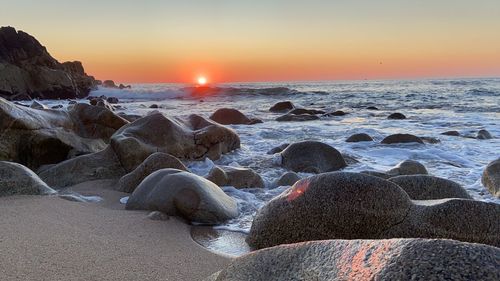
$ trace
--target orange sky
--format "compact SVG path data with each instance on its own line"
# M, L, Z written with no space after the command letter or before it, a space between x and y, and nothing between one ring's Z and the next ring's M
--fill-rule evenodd
M94 1L18 0L4 5L0 13L0 24L13 26L32 34L46 46L51 54L59 60L82 60L88 73L100 79L113 79L118 82L194 82L199 75L207 76L210 82L379 79L438 77L500 77L500 1L486 0L469 1L465 0L415 1L398 0L308 1L281 0L257 1L198 0L180 1L139 1L125 0Z

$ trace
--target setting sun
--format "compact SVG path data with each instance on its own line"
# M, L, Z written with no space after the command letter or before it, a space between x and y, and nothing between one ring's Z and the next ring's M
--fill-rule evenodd
M197 81L199 85L205 85L207 83L207 79L205 77L201 76L202 77L198 77Z

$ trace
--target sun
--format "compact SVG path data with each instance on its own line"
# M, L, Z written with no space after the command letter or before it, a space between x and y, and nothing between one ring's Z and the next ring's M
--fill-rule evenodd
M197 78L197 81L199 85L204 85L208 82L207 81L206 77L202 76L201 76Z

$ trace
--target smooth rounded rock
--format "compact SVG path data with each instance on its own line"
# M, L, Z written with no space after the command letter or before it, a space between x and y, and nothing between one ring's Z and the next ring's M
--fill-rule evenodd
M493 139L493 137L490 132L484 129L478 131L477 136L476 138L482 140Z
M219 186L232 186L236 188L262 188L266 186L261 176L251 169L242 167L219 166L215 166L209 173L206 178Z
M373 141L373 138L367 134L365 133L359 133L357 134L351 135L347 140L346 138L346 142L360 142L369 141Z
M488 164L483 173L482 176L481 180L484 186L487 187L490 192L490 193L499 198L500 198L500 158Z
M126 205L126 209L131 210L140 210L159 211L165 214L175 216L180 216L192 222L211 224L216 224L237 217L238 211L236 202L222 191L217 185L203 178L185 171L173 169L163 169L157 171L146 177L130 196Z
M297 115L295 114L286 114L275 119L275 120L279 122L289 121L293 121L297 122L306 121L318 120L321 118L316 115L306 114Z
M386 172L386 174L393 176L402 175L423 175L428 174L428 172L424 165L417 161L411 160L404 160L396 165L395 167Z
M459 132L455 130L450 130L452 131L448 131L441 133L441 135L454 136L460 136L460 133Z
M420 138L414 135L408 134L394 134L388 136L381 141L382 144L386 144L405 143L417 143L424 144L423 140Z
M44 182L32 171L20 164L6 161L0 161L0 197L15 195L41 195L54 193L56 192Z
M387 118L390 119L395 119L399 120L406 119L406 116L404 114L397 112L395 113L390 114Z
M253 119L249 118L246 116L241 112L235 109L227 108L223 108L216 110L210 117L210 119L220 124L226 125L239 124L245 124L247 125L252 124L259 123L257 119ZM260 123L262 122L261 120Z
M277 180L275 185L278 186L291 186L301 179L301 177L297 174L293 172L288 172L284 174Z
M472 198L463 187L459 184L450 180L428 175L403 175L390 178L389 180L399 186L414 200L428 200L448 198L457 198L472 199Z
M322 173L341 169L347 166L345 159L340 152L331 146L327 145L327 144L315 141L303 141L295 143L289 145L286 149L281 152L283 166L295 172Z
M278 113L287 112L295 108L295 105L290 101L282 101L284 102L279 102L273 105L268 111Z

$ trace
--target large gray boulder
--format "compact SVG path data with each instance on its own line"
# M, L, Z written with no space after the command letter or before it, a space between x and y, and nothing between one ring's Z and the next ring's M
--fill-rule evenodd
M238 110L229 108L222 108L215 111L210 117L210 119L220 124L226 125L239 124L252 125L250 124L262 123L262 121L258 119L248 117Z
M360 142L369 141L373 141L373 138L369 135L365 133L359 133L357 134L351 135L350 137L346 139L346 142Z
M45 170L40 173L41 178L52 186L62 187L72 185L89 180L89 177L94 179L119 178L131 172L152 154L158 152L167 153L180 159L193 160L201 160L207 157L214 160L218 159L223 154L240 147L240 141L238 135L231 129L197 115L191 115L184 119L178 118L169 118L158 112L139 119L117 130L111 138L110 144L105 150L95 153L74 158L58 164Z
M473 199L461 185L453 181L438 177L427 175L403 175L390 178L388 179L399 186L414 200L428 200L450 198L456 198Z
M55 193L56 192L52 189L33 172L23 165L16 163L4 161L0 161L0 197L14 195L39 195Z
M290 101L283 101L275 104L269 109L270 112L274 112L279 113L287 112L295 108L295 105Z
M87 104L76 104L66 111L49 109L35 109L17 105L0 98L0 131L2 135L0 139L0 160L18 162L32 169L36 169L43 165L59 163L75 155L97 152L105 148L111 137L117 130L129 122L104 108L95 107Z
M126 205L126 209L131 210L140 210L159 211L169 215L180 216L192 222L211 224L216 224L237 217L238 213L237 204L232 198L227 195L215 184L203 178L188 172L174 169L163 169L155 172L144 179L131 195Z
M210 171L206 178L219 186L232 186L236 188L261 188L265 187L265 183L259 174L249 168L242 167L220 166L215 166Z
M500 205L486 202L461 199L449 199L421 201L416 200L412 201L406 192L394 183L380 178L362 174L342 172L330 172L302 179L289 189L273 199L259 210L253 222L247 241L250 246L257 249L283 244L314 240L335 239L372 239L395 238L446 238L464 241L481 243L500 246L500 238L498 234L500 230Z
M414 135L408 134L394 134L388 136L381 141L382 144L387 144L406 143L417 143L424 144L423 140L420 138Z
M221 271L210 276L206 281L241 281L252 280L256 281L307 280L325 281L336 280L458 280L462 281L475 280L500 280L500 249L485 245L446 240L412 239L391 239L387 240L330 240L309 242L278 246L250 253L234 260Z
M173 156L165 153L158 152L152 154L147 158L135 169L131 172L119 179L117 190L123 192L132 193L139 184L148 176L152 173L158 170L167 168L171 168L185 171L189 171L185 166L180 160Z
M408 159L403 161L399 163L393 168L387 171L386 174L393 176L402 175L409 175L424 174L428 174L428 172L424 165L417 161Z
M488 164L483 173L481 181L482 181L483 185L489 189L490 193L499 198L500 198L500 158Z
M315 141L304 141L291 144L281 152L282 162L283 166L295 172L321 173L339 170L347 166L345 159L340 152L331 146L327 145L327 144Z

